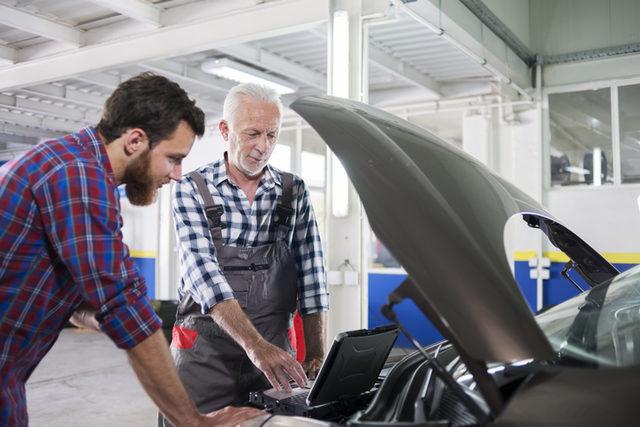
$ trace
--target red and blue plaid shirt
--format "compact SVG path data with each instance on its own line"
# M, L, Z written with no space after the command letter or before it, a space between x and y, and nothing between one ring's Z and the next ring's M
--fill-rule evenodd
M160 321L154 313L146 296L146 286L130 257L127 246L122 241L120 208L116 181L104 146L93 128L86 128L77 133L39 144L22 156L7 163L0 168L0 426L28 425L24 385L34 369L54 343L71 314L83 303L98 311L97 318L102 330L121 348L131 348L160 328Z

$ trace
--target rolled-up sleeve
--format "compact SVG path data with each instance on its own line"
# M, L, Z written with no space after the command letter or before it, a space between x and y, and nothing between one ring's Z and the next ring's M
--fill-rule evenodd
M173 201L173 214L180 259L180 265L181 279L183 283L183 292L187 292L202 309L203 314L208 313L214 305L224 300L234 298L233 290L228 283L218 262L215 247L210 236L207 219L199 197L196 192L195 185L190 177L186 177L175 185Z
M129 255L128 249L122 240L119 204L114 185L110 183L103 168L78 162L71 165L62 165L43 177L34 187L34 192L39 193L37 200L41 201L39 208L42 214L44 229L53 248L69 273L84 303L97 310L96 317L103 332L109 336L118 347L125 349L135 346L160 328L161 322L154 312L148 299L146 286Z
M292 250L295 255L298 271L298 309L302 315L328 310L329 306L323 253L319 230L311 204L309 194L305 184L302 180L296 179L296 194L297 212L291 246Z

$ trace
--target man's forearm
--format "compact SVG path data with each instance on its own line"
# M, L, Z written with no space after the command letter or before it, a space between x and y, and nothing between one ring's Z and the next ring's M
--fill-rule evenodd
M258 332L242 310L236 299L229 299L216 304L209 313L217 324L228 334L242 347L246 350L253 347L264 340L260 333Z
M214 320L242 347L253 364L262 371L269 382L278 391L281 387L290 392L289 378L295 380L301 387L306 384L307 380L303 369L298 362L285 351L264 339L251 323L240 307L236 300L226 300L215 305L210 313Z
M324 357L325 349L325 334L326 312L318 312L314 313L308 314L302 316L303 323L305 346L308 359L310 357L318 357L322 359Z
M127 352L131 365L146 392L156 404L165 417L176 426L197 426L202 424L203 418L198 412L179 378L169 351L166 340L160 329Z

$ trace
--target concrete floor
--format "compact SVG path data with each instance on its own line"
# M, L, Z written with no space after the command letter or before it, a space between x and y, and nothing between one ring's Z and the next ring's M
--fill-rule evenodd
M36 369L27 384L27 397L30 426L66 427L71 426L156 426L156 408L144 392L128 363L125 352L116 348L114 344L103 334L73 329L65 329L51 350Z

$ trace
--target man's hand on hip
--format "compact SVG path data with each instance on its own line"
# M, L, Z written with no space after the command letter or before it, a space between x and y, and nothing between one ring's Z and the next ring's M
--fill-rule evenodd
M272 386L277 390L283 389L291 393L291 387L289 383L289 379L293 379L300 387L304 387L307 382L307 378L301 365L285 351L263 339L254 346L245 349L249 358L256 367L262 371Z

